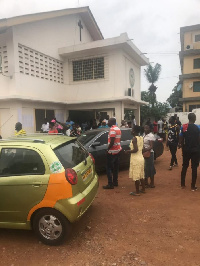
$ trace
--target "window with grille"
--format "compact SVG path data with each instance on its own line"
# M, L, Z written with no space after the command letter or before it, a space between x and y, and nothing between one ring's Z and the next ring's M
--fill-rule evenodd
M198 59L194 59L194 69L200 69L200 58L196 58Z
M195 36L195 42L200 42L200 34L196 35Z
M30 76L40 78L44 80L48 80L53 82L64 83L63 76L63 62L48 56L23 45L19 44L18 46L19 64L19 70L21 74L30 75Z
M99 79L103 79L104 77L104 57L100 57L96 58L93 58L81 60L74 61L72 62L73 68L73 81L93 80Z
M196 82L193 82L193 92L200 92L200 81Z
M9 73L8 72L8 57L7 50L7 46L0 46L0 53L1 61L0 72L4 73L5 74Z

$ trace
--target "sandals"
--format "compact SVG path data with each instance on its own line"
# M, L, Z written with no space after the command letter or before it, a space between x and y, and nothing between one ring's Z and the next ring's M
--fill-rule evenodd
M135 196L139 196L141 195L133 192L130 192L129 195Z

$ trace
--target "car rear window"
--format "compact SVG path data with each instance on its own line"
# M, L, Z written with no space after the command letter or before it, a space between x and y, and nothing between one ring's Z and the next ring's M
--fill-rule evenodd
M72 141L65 143L53 150L58 158L65 169L68 168L72 168L74 167L86 159L86 158L89 154L75 141L77 140L72 140Z
M121 137L121 141L131 140L133 137L133 135L131 133L131 128L130 130L128 129L126 130L121 130L122 136Z
M93 138L99 134L99 132L95 132L91 131L91 133L89 130L89 132L82 134L78 139L79 142L83 145L84 145L91 141Z

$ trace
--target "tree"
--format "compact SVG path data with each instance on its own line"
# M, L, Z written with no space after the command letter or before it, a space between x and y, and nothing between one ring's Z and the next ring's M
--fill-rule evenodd
M150 96L149 100L152 105L153 108L156 101L156 94L157 86L154 85L154 83L158 81L160 75L161 69L161 65L157 63L156 63L154 67L153 67L150 63L144 71L145 72L145 76L148 82L151 84L148 90L149 90L150 94L149 96Z
M169 103L163 103L155 101L153 107L152 104L150 102L151 98L151 94L150 91L142 91L141 94L141 100L145 101L149 103L150 104L141 106L140 114L141 116L141 124L147 120L147 118L152 117L158 119L162 117L165 117L168 112L170 108L171 107L167 104Z
M172 108L177 107L177 104L179 104L179 107L182 107L182 103L179 102L179 98L182 98L182 91L181 86L182 85L178 84L173 88L172 92L167 100L167 101L170 105Z

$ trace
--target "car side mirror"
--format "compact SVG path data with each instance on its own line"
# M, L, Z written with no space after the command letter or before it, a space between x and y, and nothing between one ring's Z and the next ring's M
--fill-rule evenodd
M100 146L100 142L94 142L91 146L93 147Z

